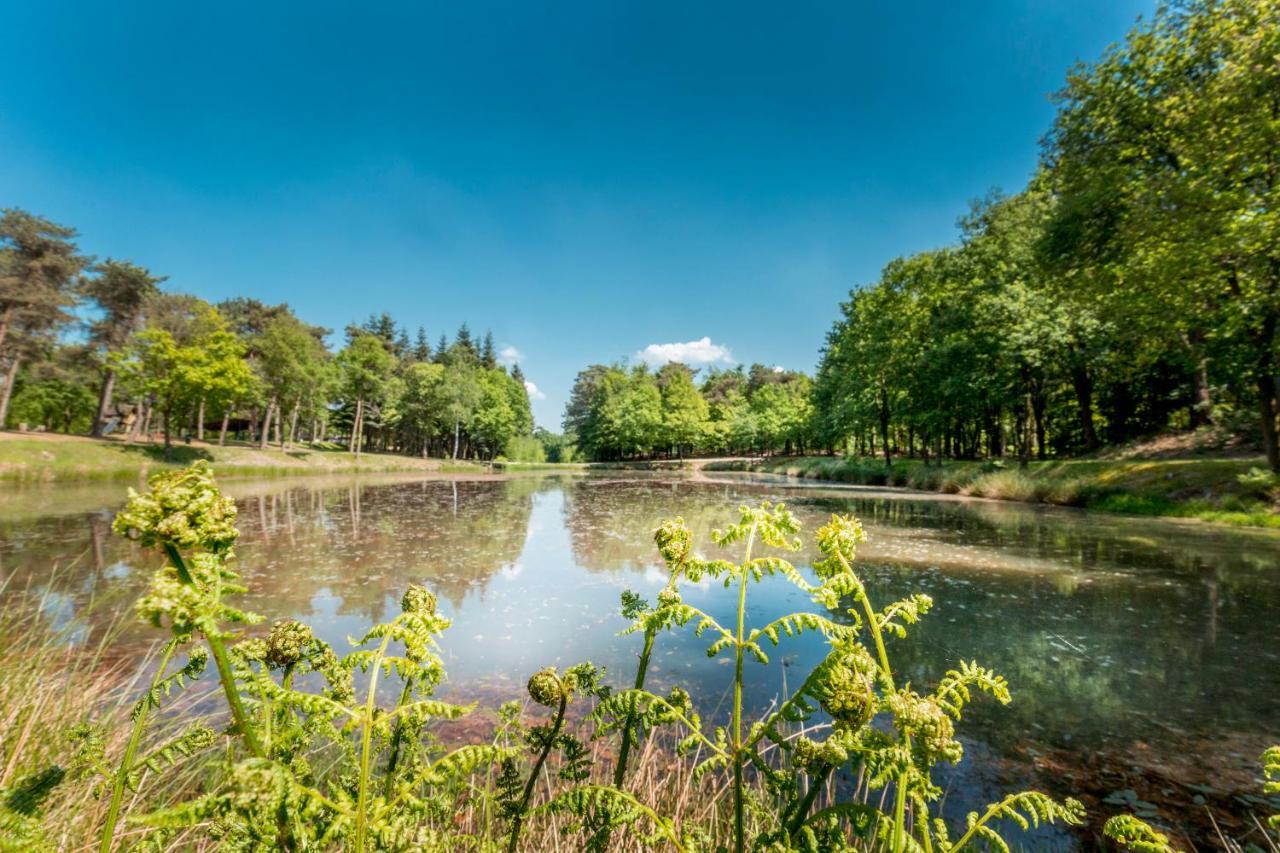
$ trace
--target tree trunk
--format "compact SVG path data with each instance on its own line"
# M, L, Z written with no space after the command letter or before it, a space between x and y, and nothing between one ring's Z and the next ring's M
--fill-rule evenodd
M258 421L258 410L256 406L249 410L248 429L248 440L251 445L257 441L257 430L256 426Z
M884 459L887 468L892 466L891 449L889 435L889 428L890 412L886 396L882 391L880 401L879 418Z
M1181 340L1188 353L1192 363L1193 398L1190 413L1190 423L1193 428L1212 424L1212 404L1208 373L1208 359L1203 350L1204 333L1199 331L1181 334Z
M166 459L170 458L172 453L171 432L171 427L172 417L169 408L166 408L163 413L164 454Z
M90 434L95 437L101 437L105 426L106 414L111 405L115 380L115 371L108 368L105 374L100 393L97 415Z
M1095 451L1099 446L1097 434L1093 422L1093 381L1086 368L1082 366L1075 366L1072 370L1072 380L1077 400L1078 415L1081 427L1083 444L1086 451Z
M1031 396L1028 391L1024 396L1024 400L1018 417L1019 451L1019 467L1028 468L1030 459L1032 439L1031 433L1032 427L1032 409Z
M14 308L13 304L9 304L5 308L2 314L0 314L0 351L2 351L12 319Z
M205 400L202 397L199 402L197 413L196 436L197 440L204 441Z
M1036 454L1038 459L1042 461L1047 458L1046 443L1046 430L1045 415L1047 402L1042 391L1036 391L1030 395L1036 440Z
M287 443L290 448L294 445L299 415L299 406L295 404L292 411L288 432Z
M1276 413L1276 388L1274 375L1260 373L1257 378L1257 385L1259 396L1259 409L1262 432L1268 463L1272 471L1280 473L1280 445L1277 438Z
M270 429L272 418L276 405L274 397L267 405L262 424L259 442L259 450L265 450L269 444Z
M351 451L359 458L361 450L361 437L363 421L363 400L361 397L357 402L356 410L352 426L351 445Z
M151 436L151 427L155 405L154 400L149 400L146 405L146 410L142 421L141 433L150 444Z
M283 449L282 428L283 412L278 401L275 405L275 415L273 424L275 443Z
M218 446L224 446L231 413L231 409L229 406L225 411L222 419L219 433Z
M145 398L139 398L134 405L132 413L132 421L129 426L126 436L126 442L131 443L137 439L141 426L145 402Z
M456 461L458 457L460 430L460 420L455 417L455 426L452 459Z
M7 417L7 412L11 398L13 386L16 378L16 374L21 360L16 357L11 361L5 376L5 380L3 389L0 393L0 429L4 429Z

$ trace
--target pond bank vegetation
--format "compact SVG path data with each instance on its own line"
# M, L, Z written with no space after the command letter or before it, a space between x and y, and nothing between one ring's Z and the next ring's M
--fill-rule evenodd
M1280 528L1280 514L1276 506L1277 484L1274 476L1260 468L1256 459L1174 459L1066 460L1029 463L1026 467L979 461L950 461L941 465L900 458L887 467L881 459L827 456L823 457L786 457L709 463L705 470L739 470L861 485L901 487L1002 500L1081 507L1093 510L1141 515L1196 519L1229 525Z

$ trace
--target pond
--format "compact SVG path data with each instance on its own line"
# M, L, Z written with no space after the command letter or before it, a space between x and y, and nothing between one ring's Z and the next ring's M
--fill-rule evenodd
M452 698L477 698L489 706L520 695L530 672L591 658L621 684L632 676L639 640L620 636L619 593L632 588L652 600L665 580L650 534L662 517L682 515L710 554L709 529L733 519L737 505L762 499L785 500L810 533L834 511L861 516L871 539L860 551L860 567L874 601L884 602L918 590L933 596L936 608L891 652L903 677L924 689L961 660L978 660L1008 677L1015 701L1006 708L979 699L961 726L967 757L941 776L953 818L1022 785L1082 795L1094 816L1133 810L1183 828L1193 840L1214 846L1209 813L1228 834L1245 834L1253 812L1280 811L1260 797L1259 753L1280 737L1280 536L1239 530L889 490L804 486L778 478L731 475L647 475L622 472L569 477L316 479L225 483L240 504L240 568L251 591L240 602L271 619L290 615L306 620L339 649L371 622L389 616L410 581L430 585L455 623L443 642ZM0 576L5 596L38 595L49 622L88 635L139 594L156 560L110 534L111 513L123 502L123 485L10 487L0 499ZM711 715L721 703L733 678L728 659L707 659L704 642L686 632L663 635L656 646L652 684L691 684ZM821 639L790 639L750 672L749 705L763 710L822 656ZM757 624L812 604L784 581L768 581L752 595L749 619ZM730 619L735 601L719 584L690 589L685 598L723 620ZM1088 839L1042 833L1036 845L1072 849ZM120 642L143 645L155 637L149 628L128 624ZM804 568L814 556L808 547L793 559Z

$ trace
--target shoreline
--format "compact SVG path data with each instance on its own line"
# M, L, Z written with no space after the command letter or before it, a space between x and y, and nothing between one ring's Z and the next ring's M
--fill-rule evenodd
M376 473L494 474L490 465L471 461L421 458L381 453L352 454L347 451L299 444L285 450L275 447L263 449L242 443L222 445L197 441L174 443L166 460L163 444L140 442L132 444L116 439L56 434L0 432L0 482L23 483L59 482L76 483L123 481L143 478L157 471L180 469L199 459L209 460L221 478L274 477Z
M715 461L699 467L708 472L745 472L864 486L878 486L1014 502L1078 508L1123 515L1195 521L1223 526L1280 530L1280 515L1274 502L1240 480L1252 470L1266 467L1262 458L1197 458L1034 461L1024 470L1015 463L1002 465L985 462L951 461L940 466L926 465L920 460L898 459L887 469L882 459L850 458L834 456L797 456L755 460Z

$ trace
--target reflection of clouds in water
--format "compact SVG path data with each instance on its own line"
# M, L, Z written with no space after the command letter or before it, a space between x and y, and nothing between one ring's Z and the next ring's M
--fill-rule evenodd
M509 580L518 577L524 570L523 563L517 562L504 566L499 570L502 577Z

